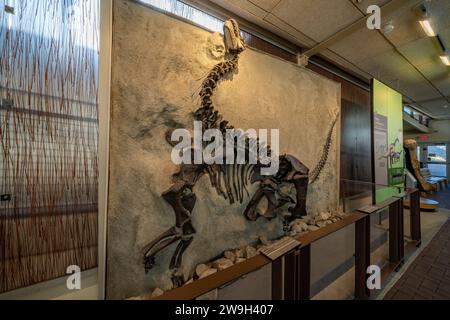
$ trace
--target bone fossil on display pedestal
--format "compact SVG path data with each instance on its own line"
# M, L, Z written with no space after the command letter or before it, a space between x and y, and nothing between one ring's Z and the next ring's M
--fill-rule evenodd
M413 175L418 181L420 184L421 190L427 193L432 193L436 191L436 187L429 183L422 175L420 171L420 163L417 157L417 147L418 145L415 139L406 139L403 144L404 146L406 158L406 167L410 170Z
M255 221L261 216L269 220L275 218L279 209L287 204L294 204L289 210L291 215L286 218L291 221L307 215L306 209L307 185L317 180L326 163L331 145L333 132L340 114L337 114L330 127L319 163L310 173L308 168L295 157L287 154L278 157L279 169L277 173L272 175L264 175L260 172L266 167L258 157L257 164L181 164L178 172L173 175L174 183L162 196L174 211L176 220L175 225L155 239L144 248L144 258L145 270L149 271L155 265L155 256L170 245L177 242L177 246L170 262L173 286L178 287L184 284L184 280L181 270L183 254L193 240L196 232L191 220L191 216L197 200L194 190L196 184L203 175L209 176L211 184L217 193L232 204L236 202L242 203L246 199L251 198L244 212L244 216L251 221ZM212 96L220 81L226 76L237 70L240 53L246 49L237 22L231 19L224 24L224 40L227 54L229 58L213 67L202 84L200 92L201 105L194 115L195 121L201 121L203 132L209 129L218 129L225 138L227 129L233 129L214 108ZM270 147L262 143L257 139L244 134L246 159L249 159L251 147L256 145L257 150L265 149L270 158L271 151ZM295 187L296 195L295 201L281 189L283 184L290 184ZM257 191L251 197L247 187L255 183L259 183ZM244 248L244 256L255 255L256 249ZM216 267L220 269L231 265L224 260L217 263ZM202 276L206 271L209 275L217 271L215 267L203 271ZM261 212L260 206L261 202L266 202L266 208ZM235 261L239 261L238 253L234 251ZM170 138L171 129L165 137Z

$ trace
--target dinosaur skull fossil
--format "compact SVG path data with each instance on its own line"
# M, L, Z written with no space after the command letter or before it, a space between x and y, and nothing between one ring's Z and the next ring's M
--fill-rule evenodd
M237 23L234 19L230 19L225 22L224 27L224 39L225 45L227 52L232 53L238 53L242 52L245 48L245 43L241 36L240 31L240 29Z

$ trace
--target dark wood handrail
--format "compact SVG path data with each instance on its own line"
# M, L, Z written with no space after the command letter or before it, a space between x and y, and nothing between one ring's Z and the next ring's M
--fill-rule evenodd
M207 277L195 281L182 287L171 290L166 292L162 295L153 299L158 300L191 300L222 286L249 273L258 270L272 261L260 254L245 261L213 274ZM295 238L301 242L301 247L306 246L354 223L366 217L367 214L360 212L353 212L346 216L342 219L317 230ZM150 295L145 295L143 299L151 299Z

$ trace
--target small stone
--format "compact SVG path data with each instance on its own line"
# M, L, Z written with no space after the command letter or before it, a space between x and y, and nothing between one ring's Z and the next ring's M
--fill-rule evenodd
M297 225L298 226L300 227L302 231L308 230L307 229L308 225L304 222L303 221L299 221Z
M289 227L291 227L291 228L295 225L300 221L302 220L297 219L295 220L293 220L293 221L289 223Z
M265 236L261 236L260 235L259 240L261 243L261 244L266 245L270 244L269 243L269 242Z
M339 219L343 219L345 216L345 214L341 212L337 212L333 215Z
M244 258L237 258L235 263L237 264L243 262L247 260Z
M213 267L219 271L224 270L232 266L233 266L233 262L229 259L225 258L221 258L213 262Z
M293 237L297 235L297 232L295 231L290 231L289 234L289 236Z
M238 258L243 258L244 256L244 251L241 249L235 249L234 253L237 259Z
M319 229L319 227L311 225L308 226L308 231L315 231Z
M328 225L332 224L334 222L331 220L327 220L324 222Z
M196 275L199 277L207 270L210 268L205 264L199 264L198 266L197 264L196 271Z
M250 246L246 246L245 249L245 258L248 259L249 259L257 255L257 251L254 247Z
M217 272L217 269L213 268L210 268L206 270L198 277L201 279L211 275Z
M299 233L303 231L303 227L301 225L297 224L293 225L292 229L291 229L294 234Z
M185 283L184 285L187 285L194 282L194 279L192 278L190 279L186 282Z
M328 220L331 216L331 214L326 212L323 212L318 215L319 219L323 221Z
M230 260L234 263L236 261L236 257L235 253L234 253L231 251L225 251L224 256L226 258Z
M152 292L151 297L154 298L155 298L164 294L164 291L162 289L158 288L157 288Z
M324 221L318 221L316 224L317 227L322 228L326 226L328 224Z

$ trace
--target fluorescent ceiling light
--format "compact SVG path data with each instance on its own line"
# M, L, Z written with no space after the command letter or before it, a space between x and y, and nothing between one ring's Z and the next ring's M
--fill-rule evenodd
M429 20L428 19L419 21L419 22L426 34L430 37L432 37L436 36L436 34L433 29L431 25Z
M448 55L442 55L444 56L440 56L440 58L443 64L446 64L444 65L450 66L450 59Z

